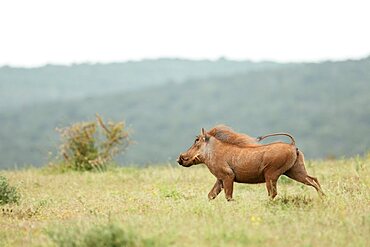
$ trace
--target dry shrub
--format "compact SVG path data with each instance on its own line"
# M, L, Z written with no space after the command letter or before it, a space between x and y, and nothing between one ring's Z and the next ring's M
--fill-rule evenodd
M76 123L70 126L57 130L60 134L62 142L59 150L60 154L65 160L65 166L70 169L82 171L89 170L105 170L108 163L112 160L114 156L124 151L131 143L129 131L126 127L124 122L110 122L104 123L101 117L97 113L96 117L96 121Z

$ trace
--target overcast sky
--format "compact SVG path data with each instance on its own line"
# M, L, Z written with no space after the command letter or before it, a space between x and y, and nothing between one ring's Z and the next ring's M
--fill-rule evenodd
M306 61L333 60L364 57L370 55L370 1L352 0L348 1L310 0L306 1L292 0L257 0L251 1L185 0L181 1L171 0L92 1L66 0L61 1L45 0L0 0L0 65L27 66L38 66L48 63L67 64L85 62L105 62L135 60L146 58L175 57L198 59L216 59L220 57L235 59L290 61Z

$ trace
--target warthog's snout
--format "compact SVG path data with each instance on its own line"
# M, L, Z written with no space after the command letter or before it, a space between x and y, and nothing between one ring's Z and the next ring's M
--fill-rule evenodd
M186 157L182 154L181 153L177 160L178 164L183 166L185 164L183 163L187 161L190 159Z
M180 165L182 165L182 161L180 157L177 159L177 163Z

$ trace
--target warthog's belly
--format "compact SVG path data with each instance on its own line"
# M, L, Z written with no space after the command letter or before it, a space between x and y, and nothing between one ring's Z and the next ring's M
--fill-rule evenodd
M254 171L243 169L234 168L234 171L235 177L234 181L240 183L248 183L253 184L260 183L264 183L265 181L264 174L259 171L258 170Z

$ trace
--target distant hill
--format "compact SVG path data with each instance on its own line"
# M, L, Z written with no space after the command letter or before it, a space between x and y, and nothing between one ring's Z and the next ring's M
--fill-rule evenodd
M5 66L0 68L0 111L7 111L37 103L53 101L59 101L91 97L101 96L117 92L124 92L136 90L147 87L160 85L166 83L180 83L191 78L206 78L210 76L224 76L247 71L286 66L286 65L270 62L265 62L255 63L247 61L232 61L224 59L220 59L216 61L202 60L197 61L177 59L160 59L156 60L149 60L104 64L77 64L69 66L49 65L37 68L14 68Z
M78 121L93 119L94 113L98 112L104 117L116 120L125 119L128 125L133 129L136 142L120 160L125 164L129 163L142 164L172 160L182 151L188 148L202 127L209 128L218 123L224 123L253 136L279 131L291 132L296 138L298 147L303 150L308 158L323 158L329 156L346 156L364 153L370 149L370 139L366 137L370 131L370 57L356 61L328 62L313 64L301 64L263 69L258 71L236 72L221 76L214 76L190 79L182 83L169 83L138 89L134 91L113 93L105 95L35 104L12 112L5 112L0 115L2 126L0 130L0 153L2 166L11 166L15 163L22 164L28 163L43 164L47 157L47 151L55 150L57 143L57 135L53 128Z

